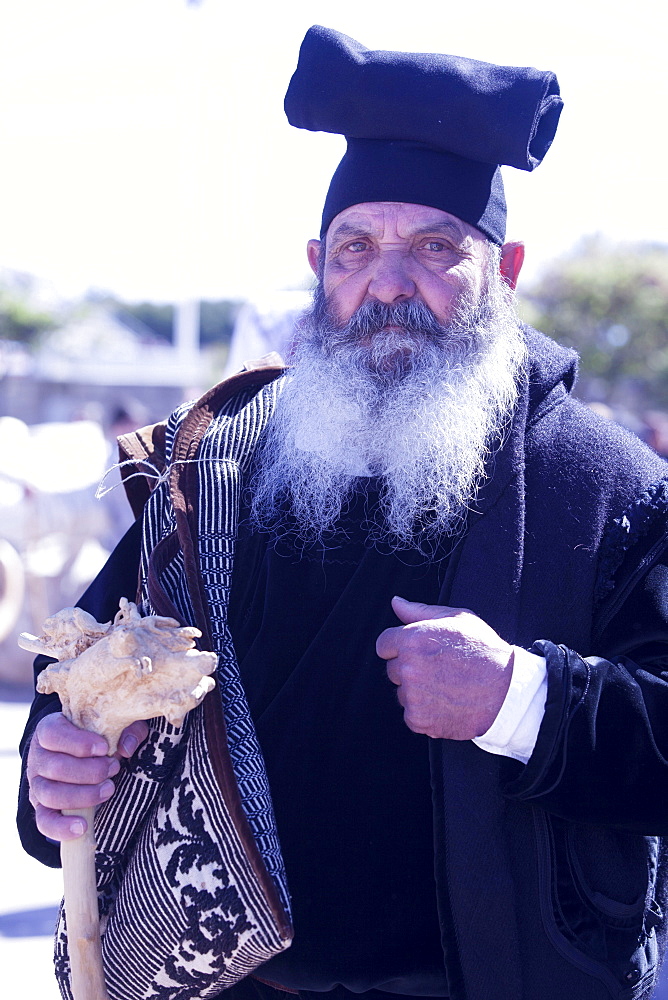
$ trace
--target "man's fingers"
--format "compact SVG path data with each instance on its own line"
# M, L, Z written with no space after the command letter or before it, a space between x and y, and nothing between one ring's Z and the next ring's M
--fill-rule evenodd
M65 816L59 812L38 804L35 807L35 817L37 829L46 837L56 841L66 841L75 839L83 834L88 827L83 817L77 816Z
M376 645L377 656L389 660L399 655L399 651L406 638L407 632L405 626L424 622L435 619L453 618L462 613L462 609L440 606L429 605L417 602L410 602L396 595L392 600L392 608L403 625L386 629L378 638Z
M38 745L34 750L31 760L30 773L54 781L82 785L96 785L117 774L120 769L120 762L114 757L110 758L106 756L102 757L79 758L69 754L47 751Z
M131 757L141 743L145 741L148 735L149 730L147 722L143 721L136 721L126 728L120 736L117 753L117 756L121 758L127 758Z
M114 782L109 778L98 784L73 784L55 781L45 778L40 775L34 775L30 785L32 801L53 810L75 809L93 807L110 798L114 791Z
M402 672L398 664L396 659L391 659L387 664L386 668L387 676L392 683L398 686L402 684Z
M458 614L462 609L453 608L446 606L435 606L417 602L412 602L396 595L391 602L393 611L404 625L434 619L449 617Z
M46 717L38 724L33 739L37 739L39 746L49 751L68 754L75 757L102 757L107 755L109 747L106 740L100 735L76 727L61 713L54 713Z
M399 636L402 631L402 627L393 627L384 630L379 636L376 642L376 651L378 656L383 659L390 660L398 655L398 644Z

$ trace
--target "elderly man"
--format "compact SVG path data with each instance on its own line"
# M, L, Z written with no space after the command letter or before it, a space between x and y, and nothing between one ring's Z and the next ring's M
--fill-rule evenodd
M139 518L81 604L103 621L138 583L142 608L197 624L219 657L219 686L178 732L161 720L130 726L118 758L106 758L104 740L69 726L52 699L37 698L24 742L27 767L18 821L26 848L48 864L58 864L57 843L82 833L76 808L101 802L96 823L107 982L111 997L195 998L230 989L233 998L367 994L370 998L434 996L462 1000L550 1000L650 996L664 934L661 836L668 831L668 674L668 467L641 443L571 399L576 358L517 321L511 299L524 254L520 244L504 243L505 209L498 163L535 166L551 143L561 105L553 75L443 57L369 51L344 35L316 27L307 34L285 104L293 125L344 132L350 144L327 195L320 238L307 247L319 285L287 371L268 362L236 375L160 426L125 438L125 453L138 463L127 487ZM60 923L56 946L57 975L68 991L66 927Z

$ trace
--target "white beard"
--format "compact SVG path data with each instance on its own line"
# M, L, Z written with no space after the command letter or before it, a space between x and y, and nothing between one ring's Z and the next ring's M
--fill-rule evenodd
M252 516L256 525L280 531L289 523L303 539L324 541L333 530L346 502L368 476L380 477L383 527L380 532L397 548L418 547L458 531L483 479L491 447L500 443L517 399L516 375L524 360L525 346L507 287L490 272L487 290L477 303L463 294L451 322L443 329L420 302L403 307L409 311L408 330L399 333L369 332L363 306L361 321L341 330L328 315L321 288L316 292L314 307L304 328L273 417L261 445L253 488ZM390 307L380 307L381 323L396 315ZM288 500L289 520L283 513Z

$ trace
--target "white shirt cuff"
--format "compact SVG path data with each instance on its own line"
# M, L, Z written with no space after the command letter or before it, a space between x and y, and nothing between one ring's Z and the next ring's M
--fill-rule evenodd
M514 758L526 764L533 752L544 713L547 690L547 671L545 658L532 653L515 645L512 679L506 697L496 718L487 732L472 741L487 752Z

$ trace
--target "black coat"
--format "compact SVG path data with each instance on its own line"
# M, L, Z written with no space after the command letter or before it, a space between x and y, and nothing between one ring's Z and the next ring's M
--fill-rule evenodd
M439 817L436 824L437 868L446 874L440 885L453 997L502 1000L650 995L657 954L656 928L664 934L660 901L665 889L658 836L668 834L668 673L668 601L666 465L630 434L598 417L568 395L575 375L573 358L531 333L532 369L524 400L526 419L517 418L472 522L451 580L442 591L440 603L471 608L508 640L547 656L548 700L536 747L527 766L485 753L469 742L437 741L432 746L433 782Z

